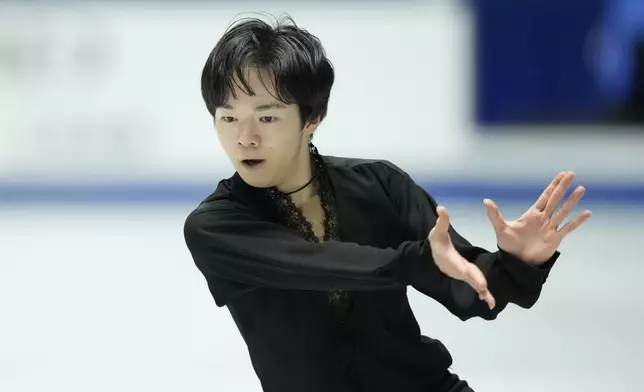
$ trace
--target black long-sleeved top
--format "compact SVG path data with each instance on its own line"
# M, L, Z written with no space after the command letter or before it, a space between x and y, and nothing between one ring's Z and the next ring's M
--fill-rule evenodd
M457 250L485 273L489 289L496 299L496 306L492 311L466 283L454 280L441 273L433 262L427 237L436 220L436 201L399 168L389 162L323 156L323 160L335 198L335 210L339 221L342 241L311 242L276 220L261 197L262 191L246 184L238 174L220 182L215 192L206 198L186 219L184 230L186 243L218 306L227 306L247 345L253 366L265 392L320 392L379 391L416 392L441 391L447 386L452 357L440 341L422 335L407 298L408 285L436 300L462 320L477 317L492 320L510 303L529 309L537 301L546 278L559 253L541 267L531 266L501 250L490 252L472 245L450 227L451 238ZM328 293L337 290L351 293L350 305L339 320L329 303Z

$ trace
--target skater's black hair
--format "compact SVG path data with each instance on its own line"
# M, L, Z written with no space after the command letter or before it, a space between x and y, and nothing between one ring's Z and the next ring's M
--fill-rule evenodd
M286 16L278 20L272 25L258 18L244 18L233 24L223 35L209 55L202 72L201 85L202 96L209 112L214 116L217 108L223 106L231 95L236 98L234 86L249 95L255 95L248 83L247 72L254 69L270 71L271 81L260 80L275 99L286 104L298 104L302 125L313 119L320 121L326 117L330 93L334 82L334 70L319 39L296 25L292 18Z

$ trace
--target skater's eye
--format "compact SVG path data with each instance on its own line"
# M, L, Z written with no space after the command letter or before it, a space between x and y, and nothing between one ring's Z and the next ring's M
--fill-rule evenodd
M276 117L268 116L264 116L260 118L260 122L267 123L272 123L277 121L277 119Z

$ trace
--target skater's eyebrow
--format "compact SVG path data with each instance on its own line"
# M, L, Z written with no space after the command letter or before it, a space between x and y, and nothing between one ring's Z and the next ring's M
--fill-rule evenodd
M259 105L255 107L255 111L264 111L274 109L285 109L288 107L287 106L281 103L277 102L272 102L274 103L268 103ZM226 110L234 110L234 106L229 104L224 104L219 107Z

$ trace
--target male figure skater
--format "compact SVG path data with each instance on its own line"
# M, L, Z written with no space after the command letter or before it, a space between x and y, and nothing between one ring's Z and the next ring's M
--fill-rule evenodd
M256 19L246 19L230 28L212 50L203 70L201 86L206 106L212 115L221 144L237 173L225 180L185 219L185 241L218 306L227 306L246 343L256 373L265 392L389 392L472 391L466 382L448 370L453 360L442 342L422 335L406 296L408 285L434 299L463 321L477 316L492 321L510 302L527 309L534 305L557 257L561 240L589 217L588 210L567 224L561 224L585 191L580 187L557 209L573 179L573 173L560 173L517 221L505 221L494 202L486 200L487 212L497 236L499 250L491 252L470 244L452 228L447 211L400 169L388 161L320 155L310 140L325 116L335 73L318 39L287 18L273 26Z

